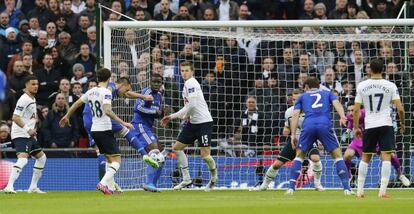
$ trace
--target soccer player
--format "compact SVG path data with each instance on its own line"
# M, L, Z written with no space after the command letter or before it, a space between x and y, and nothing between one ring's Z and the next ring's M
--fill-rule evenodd
M76 109L85 103L90 105L92 113L92 120L91 135L99 149L100 152L105 155L106 161L109 165L104 176L98 184L96 188L106 194L113 194L115 189L114 184L114 176L120 167L121 159L120 151L113 133L111 119L116 121L123 126L129 128L133 128L132 124L125 122L116 115L112 110L112 92L107 88L111 74L110 70L104 68L97 71L98 86L89 90L77 101L71 106L65 116L60 120L60 126L63 127L69 123L69 119Z
M291 139L292 147L297 149L296 157L292 163L290 174L289 187L286 194L290 195L294 193L296 180L300 173L301 166L306 153L318 139L323 145L325 150L330 153L335 160L335 166L339 177L343 186L345 195L352 195L353 193L350 188L349 183L349 174L343 159L340 147L337 139L332 129L331 114L332 105L339 114L341 118L340 122L345 125L346 119L343 108L341 104L333 93L325 90L319 89L319 81L315 78L308 78L304 83L306 92L299 97L294 106L294 111L291 123ZM305 114L299 141L299 145L296 135L300 113L303 110Z
M345 152L344 157L345 162L347 166L349 172L350 172L352 163L351 161L354 156L357 155L357 157L361 158L362 156L362 148L363 143L361 138L359 138L353 137L352 141L349 145ZM401 165L399 160L397 156L396 156L394 152L391 157L391 163L395 170L397 174L398 179L401 181L404 186L409 186L411 183L407 177L403 174L402 175ZM346 115L347 119L347 129L351 132L353 128L354 101L352 101L348 103L348 107L347 108L348 114ZM365 109L361 109L360 112L359 125L359 129L364 130ZM379 148L377 145L376 149L377 153L379 152Z
M7 185L3 191L5 193L15 194L14 187L14 183L18 178L22 170L28 162L30 156L36 159L33 169L33 177L27 193L46 193L39 189L37 185L39 180L40 179L47 159L45 154L42 150L36 138L37 132L35 127L37 116L37 112L35 96L39 86L37 76L30 75L25 78L25 86L24 93L17 102L12 118L13 122L11 132L11 139L15 146L17 157L17 161L13 166L9 180Z
M391 107L395 104L400 120L400 133L403 134L405 130L405 112L397 88L395 84L382 78L382 72L384 69L384 62L379 59L375 59L370 62L371 72L371 78L361 82L357 87L357 94L355 100L353 119L355 138L362 138L362 132L359 126L360 110L362 103L365 107L365 120L364 118L365 128L363 138L362 159L359 164L357 183L357 197L361 198L364 197L364 186L368 168L368 164L375 153L377 144L379 145L380 154L382 162L380 188L378 197L383 198L387 198L390 196L386 192L391 171L391 159L392 153L395 148L395 138L391 115Z
M134 126L136 134L136 138L140 145L134 145L134 148L139 148L139 152L145 149L151 153L155 152L161 155L160 153L161 145L158 145L158 141L156 136L152 132L153 125L155 118L161 117L163 115L162 106L162 96L159 90L163 83L163 77L158 74L153 74L151 77L150 86L142 90L142 95L149 95L153 97L154 101L145 101L141 98L136 99L134 110L134 116L131 122ZM162 170L162 163L159 163L159 168L155 168L150 165L147 166L147 177L146 184L144 184L144 190L152 192L160 192L156 187L157 182L161 174Z
M187 119L187 123L185 123L173 147L173 149L177 156L178 164L183 176L182 182L174 187L174 190L179 190L190 185L192 181L190 177L187 158L183 150L188 145L193 144L195 140L197 140L200 148L200 155L206 163L209 169L211 178L204 191L210 191L215 185L218 179L216 164L210 153L210 148L213 120L202 92L200 85L194 77L194 71L193 66L190 62L186 61L180 64L181 76L185 82L182 94L185 105L182 109L175 113L164 117L161 121L161 125L164 126L168 124L170 120L178 118L183 119Z
M262 191L267 190L270 183L277 175L279 170L285 163L294 159L296 155L296 151L292 147L291 143L287 143L281 152L278 157L272 164L269 168L266 173L265 178L262 184L259 188L253 190L255 191ZM325 191L320 181L322 173L322 164L320 160L320 156L318 148L315 142L313 146L308 153L309 158L312 162L312 165L315 177L314 178L314 186L317 191ZM286 110L285 115L285 125L283 131L283 135L288 136L290 133L290 121L292 117L294 109L294 106L292 106ZM296 89L292 91L293 104L297 99L302 93L302 90ZM303 120L303 114L300 114L298 128L296 135L299 137L302 126Z

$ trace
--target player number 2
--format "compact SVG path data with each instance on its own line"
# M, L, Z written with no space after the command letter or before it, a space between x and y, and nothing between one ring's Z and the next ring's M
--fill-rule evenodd
M318 102L321 100L321 95L317 93L316 94L312 94L309 96L315 96L316 98L315 102L313 103L311 107L314 108L318 108L323 106L323 104Z
M102 113L101 105L99 101L95 101L94 105L91 100L90 102L89 100L90 108L91 106L92 116L100 117L98 118L102 117L103 111Z
M378 105L377 106L376 111L379 112L381 108L382 103L384 95L385 94L380 93L374 94L374 96L370 95L369 96L369 103L371 113L373 110L373 97L379 97Z

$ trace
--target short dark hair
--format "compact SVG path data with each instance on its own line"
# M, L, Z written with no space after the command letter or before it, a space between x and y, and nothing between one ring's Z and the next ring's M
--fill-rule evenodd
M76 85L82 86L83 85L79 82L75 82L72 84L72 88Z
M39 79L35 76L33 75L29 75L24 79L24 83L26 84L32 80L37 80Z
M111 76L111 71L109 69L105 68L103 68L99 69L96 73L96 74L98 82L106 82Z
M153 78L161 78L159 79L163 80L163 76L161 76L161 75L157 73L153 73L151 76L151 82Z
M315 77L309 77L304 83L305 87L307 84L309 88L317 88L321 87L318 85L320 85L319 80Z
M351 100L347 103L347 107L354 105L355 105L355 102L352 100Z
M384 61L380 59L373 59L372 61L371 59L370 66L372 73L379 74L383 72L384 68Z
M131 85L131 80L130 82L129 78L125 77L121 77L117 79L116 83L118 84L122 84Z
M299 88L295 89L294 89L291 94L293 95L294 94L299 94L303 93L303 90Z

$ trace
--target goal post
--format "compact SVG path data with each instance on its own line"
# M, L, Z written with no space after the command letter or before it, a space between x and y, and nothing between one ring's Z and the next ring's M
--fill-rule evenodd
M386 65L385 77L396 83L399 88L406 112L407 128L405 135L397 135L397 154L402 165L403 173L409 177L411 173L413 121L412 107L413 99L412 87L414 56L414 19L384 19L378 20L358 19L354 20L221 21L112 21L103 23L103 51L104 67L113 69L114 77L127 76L132 80L134 90L140 91L144 87L148 87L150 74L158 65L162 66L163 75L166 79L164 89L165 103L170 111L176 111L182 107L181 90L183 83L177 67L181 61L191 61L195 67L195 74L203 89L203 92L214 118L214 127L212 150L219 169L218 188L247 188L255 185L259 182L261 163L266 169L289 140L283 136L284 112L291 104L291 94L294 89L302 87L303 80L312 75L317 76L329 88L337 92L345 109L348 102L353 99L357 83L363 80L369 70L369 61L374 58L383 58ZM121 148L124 160L117 179L121 186L127 189L140 189L145 181L146 166L137 154L125 141L120 139ZM208 181L209 173L196 148L191 146L186 152L189 157L190 174L193 178L199 178L204 186ZM340 184L335 172L332 159L321 150L323 165L322 184L329 188L339 188ZM159 185L162 188L171 188L178 177L174 155L167 157ZM162 129L158 124L154 130L161 142L169 149L177 136L180 126L179 122ZM134 100L117 99L114 105L115 112L126 120L130 120L133 114ZM368 187L374 188L378 186L380 174L380 162L377 158L372 161L366 182ZM340 127L335 113L333 117L334 128L344 151L349 143L345 128ZM246 101L249 96L255 97L258 116L243 117L247 109ZM278 174L274 187L283 187L288 178L288 163ZM300 180L305 188L312 187L313 173L308 169ZM393 172L392 178L396 187L401 186ZM332 71L337 78L332 83L329 75ZM396 130L398 119L394 110L393 116ZM352 162L357 165L358 161L355 157Z

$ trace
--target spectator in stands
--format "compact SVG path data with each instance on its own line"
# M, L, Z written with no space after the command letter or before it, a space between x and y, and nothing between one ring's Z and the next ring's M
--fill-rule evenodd
M50 101L49 105L52 106L53 102L54 102L56 97L58 94L62 94L66 100L66 101L69 106L69 107L75 102L78 100L77 96L75 96L72 92L70 86L71 88L70 82L68 79L64 78L59 81L59 88L56 92L52 93L49 97L49 101ZM77 110L76 114L81 115L82 115L82 111Z
M57 20L55 19L61 14L60 7L60 1L56 0L48 0L48 6L49 10L53 13L54 17L53 20Z
M72 85L72 92L78 99L83 95L83 91L82 90L83 86L78 82L74 82L76 83L71 83Z
M8 83L10 88L11 89L15 92L16 96L16 98L20 98L20 96L24 93L23 90L25 87L24 79L28 74L25 70L23 64L24 63L20 60L15 60L13 64L13 73Z
M208 8L206 9L205 9L203 13L201 21L202 20L209 21L215 20L219 19L218 18L214 9L212 8Z
M42 30L38 32L37 41L35 48L33 49L32 54L34 59L40 61L40 60L45 52L45 51L48 47L48 43L47 32Z
M46 27L47 37L48 41L48 45L46 45L50 48L56 46L58 41L56 31L56 24L53 22L49 22Z
M3 148L10 148L13 146L11 142L11 134L10 136L11 131L10 127L4 122L3 121L0 125L0 149ZM8 156L6 152L0 152L0 159L3 158L12 158Z
M249 96L246 101L246 110L242 113L240 121L238 123L241 129L242 139L242 143L248 146L248 148L245 152L245 156L251 157L256 155L264 149L260 148L263 147L266 136L265 135L265 129L264 114L258 110L255 96Z
M70 30L70 32L75 32L78 26L78 15L72 11L71 6L72 8L72 4L71 0L63 0L62 9L61 14L65 17L66 23Z
M136 76L136 80L138 88L137 87L136 91L140 91L147 86L146 82L148 81L148 73L145 71L140 71Z
M5 11L9 16L9 26L16 28L18 27L20 20L22 20L26 17L25 16L22 11L18 8L16 8L16 1L14 0L6 0L8 1L4 1L5 7L4 13Z
M34 71L33 66L34 68L33 64L35 63L33 60L33 56L30 54L24 54L22 58L23 65L24 67L24 71L30 74L33 74L33 69Z
M95 77L95 70L96 58L92 53L91 55L90 50L88 44L82 44L80 47L80 51L78 55L75 60L75 63L79 63L83 65L85 69L85 74L88 79Z
M154 12L154 19L160 21L167 21L172 20L172 19L176 14L173 13L170 9L170 1L168 0L161 0L160 3L160 12L159 14L155 14Z
M115 13L111 13L107 16L109 17L105 20L108 21L120 21L121 16Z
M341 83L337 80L335 78L335 71L330 67L326 68L326 71L325 71L323 80L321 84L330 90L334 90L341 94L343 92L343 88Z
M6 29L6 41L5 39L1 45L0 43L0 48L4 57L1 61L0 64L1 64L1 68L3 71L7 71L7 66L12 57L16 54L20 52L21 52L21 46L20 42L17 37L17 32L15 28L11 27L10 27Z
M314 65L309 64L311 63L310 58L308 53L304 52L302 52L299 57L299 65L298 70L294 73L306 73L311 74L313 75L317 73L317 71L314 66Z
M97 53L96 52L96 28L95 26L91 26L87 29L87 33L89 41L88 42L91 53L92 53L95 57Z
M314 7L314 19L318 19L323 20L329 19L327 17L327 10L325 4L320 2L321 3L317 3Z
M93 23L93 21L95 18L96 15L95 8L96 10L95 5L96 1L94 0L86 0L85 3L85 9L79 13L81 14L79 15L83 15L88 16L89 20Z
M231 0L219 0L221 1L217 1L216 9L217 8L216 14L218 14L218 20L222 21L231 20L237 20L239 16L239 7L237 3Z
M333 49L332 50L333 55L334 53L335 59L335 63L338 59L342 59L346 61L348 62L346 63L351 63L351 60L349 54L348 55L349 51L350 50L346 50L345 43L344 41L335 41L335 45Z
M172 17L172 20L175 21L188 21L195 20L195 18L191 15L190 14L188 9L187 6L183 6L185 5L181 6L180 5L179 11L180 12L176 15Z
M34 8L28 12L27 16L30 20L33 17L37 17L39 22L39 24L42 29L46 29L47 22L54 21L55 16L47 7L46 0L35 0L35 8Z
M41 28L39 24L39 19L36 17L31 17L29 20L29 25L30 29L28 30L31 36L34 37L38 37L38 35L41 30Z
M354 83L355 77L354 72L350 70L347 63L345 60L339 59L336 64L335 67L335 73L336 71L335 79L341 83L346 80L351 82Z
M68 104L63 94L59 93L56 97L55 101L52 106L51 110L48 114L42 126L45 142L47 147L54 148L70 148L75 146L79 139L79 130L76 118L73 115L70 119L70 126L60 127L59 124L60 119L64 116L69 108Z
M305 0L303 4L303 15L302 13L299 17L299 19L307 20L310 20L314 18L314 1L312 0Z
M77 54L78 54L78 50L77 49L73 43L71 43L71 36L69 33L65 32L61 32L58 36L59 40L59 43L58 48L62 57L70 63L73 63L75 59Z
M82 0L72 0L71 10L76 14L78 14L83 11L86 7L86 5L84 1Z
M368 52L362 49L361 50L361 45L359 41L353 41L351 44L351 51L349 53L350 63L355 63L355 52L357 51L361 51L363 63L367 63L369 58Z
M53 67L60 72L62 77L70 79L72 76L71 64L69 63L61 56L57 47L53 47L47 50L47 52L51 54L54 62Z
M238 20L253 20L257 19L256 17L252 16L250 11L249 10L249 6L248 8L247 4L244 4L240 5L239 9L239 13Z
M151 51L151 63L155 63L157 62L161 63L162 62L162 58L161 49L157 47L154 47Z
M11 58L8 64L7 69L7 75L10 79L11 74L12 76L14 62L17 60L22 60L23 56L23 55L28 54L32 54L33 47L31 42L23 42L21 48L21 52L17 53L11 57Z
M297 88L304 89L304 82L308 79L309 75L307 72L300 72L297 76L295 84L295 87L293 88Z
M295 77L295 71L299 69L295 67L298 66L294 64L293 59L293 52L292 48L288 47L287 47L283 49L283 62L277 65L277 73L280 79L280 81L281 87L288 88L292 88L294 87Z
M73 43L74 41L75 45L79 45L84 43L88 43L88 41L87 30L91 24L90 20L89 20L88 16L84 15L81 15L79 18L77 31L73 31L72 37L74 38Z
M331 67L333 66L335 62L335 58L334 53L333 53L328 49L327 44L325 41L317 41L315 47L315 52L311 57L311 64L312 64L316 65L316 69L318 73L318 77L319 76L323 75L324 72L326 67Z
M378 0L374 2L373 3L373 7L370 7L366 1L362 1L362 5L361 6L367 13L369 17L373 19L377 19L392 18L392 11L390 7L388 7L387 2L387 0Z
M394 83L395 83L398 88L402 88L403 86L402 78L403 76L401 71L400 73L400 70L397 64L393 62L389 62L386 67L386 79Z
M22 19L24 20L21 20L18 27L19 27L19 36L18 34L19 39L23 42L30 42L34 41L34 37L31 36L29 30L30 29L28 21L26 19Z
M72 66L73 76L71 80L71 84L77 83L81 84L82 88L88 81L88 79L85 75L84 77L85 70L84 66L82 64L78 63L77 63Z
M49 104L48 103L48 97L54 92L58 90L59 82L62 77L59 71L55 70L53 67L53 59L51 55L51 54L46 53L43 57L42 64L43 62L43 68L37 70L33 73L38 77L39 87L38 92L36 97L37 105L41 106Z
M134 16L133 16L135 20L140 21L146 21L151 20L151 15L147 12L141 8L138 8L136 11ZM138 0L133 0L136 1Z
M118 65L118 68L116 73L119 74L119 77L128 77L133 75L131 71L130 73L130 69L128 65L125 61L121 61ZM143 71L147 72L147 66L145 60L140 58L138 61L138 72Z
M156 47L160 48L163 55L165 55L165 52L170 51L174 51L177 49L174 47L172 47L172 42L170 36L169 36L166 34L162 34L159 38L158 43Z
M134 30L130 28L129 28L125 30L122 44L119 47L120 51L122 54L121 58L127 62L129 67L133 68L137 66L138 62L138 57L140 54L139 45L137 45L137 36Z
M61 32L71 32L71 31L67 25L67 23L65 17L61 14L59 15L58 15L55 22L56 26L56 40L58 36Z
M208 9L213 8L213 4L208 1L204 0L190 0L192 1L187 1L183 4L188 8L190 14L198 20L202 20L203 18L203 14L207 8Z
M336 0L336 6L334 10L330 11L330 12L328 16L329 19L346 19L347 17L347 5L348 1L346 0Z
M343 93L339 93L341 102L344 106L348 106L348 104L350 101L354 101L355 97L355 95L354 84L348 81L344 81L342 84L343 89L345 89L341 92Z
M364 76L365 76L364 71L363 72L364 66L363 59L362 50L355 50L354 53L354 63L352 64L353 68L352 70L354 71L355 79L355 83L357 84L362 81Z
M5 38L6 38L6 30L9 26L9 14L8 16L7 12L4 12L0 13L0 35Z
M347 5L347 12L346 19L357 19L357 15L359 11L359 7L353 2L349 2Z

